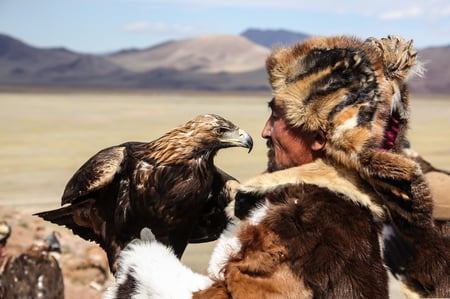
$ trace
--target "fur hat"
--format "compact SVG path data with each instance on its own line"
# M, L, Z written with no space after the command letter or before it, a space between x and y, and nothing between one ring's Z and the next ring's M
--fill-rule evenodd
M327 38L314 38L287 48L276 48L266 61L270 82L274 95L274 105L283 111L288 123L294 127L302 127L308 131L323 130L338 150L353 153L369 148L392 149L399 139L396 133L403 134L409 118L408 92L405 82L409 74L414 73L414 67L418 65L415 52L412 48L412 42L405 42L402 38L390 36L385 39L371 38L364 42L355 38L342 36ZM400 129L388 132L395 126Z
M411 41L407 42L400 37L390 36L381 39L371 38L365 41L352 37L341 36L337 37L316 37L288 48L276 48L265 62L273 94L273 105L283 113L286 120L291 126L310 131L323 130L328 140L325 146L325 159L356 170L386 200L385 205L409 221L427 225L431 220L431 203L429 191L426 187L420 168L414 161L402 154L402 146L408 126L409 114L409 96L406 81L411 75L423 73Z

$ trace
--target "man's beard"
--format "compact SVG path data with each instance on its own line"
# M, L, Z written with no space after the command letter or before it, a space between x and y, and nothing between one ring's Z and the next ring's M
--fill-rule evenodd
M272 139L267 139L266 144L266 145L268 149L267 158L268 156L267 172L273 172L279 170L280 170L283 168L278 165L277 164L275 160L275 153L273 144L271 140Z
M281 165L278 163L277 162L275 158L275 151L272 140L267 138L266 145L269 150L267 152L267 168L266 172L273 172L278 170L282 170L290 167L292 166Z

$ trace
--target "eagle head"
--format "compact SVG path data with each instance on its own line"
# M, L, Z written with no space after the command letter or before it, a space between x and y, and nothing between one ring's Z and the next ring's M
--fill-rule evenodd
M250 153L253 146L253 141L251 136L246 132L238 127L230 121L216 114L206 114L204 115L200 115L188 122L184 125L192 132L193 139L197 139L198 143L201 147L208 148L214 151L222 148L235 147L241 147L248 148Z
M203 157L213 157L221 148L238 147L248 148L250 153L253 146L253 139L248 133L238 127L230 121L216 114L205 114L200 115L167 133L163 136L152 143L152 157L162 164L170 164L189 159L193 159Z

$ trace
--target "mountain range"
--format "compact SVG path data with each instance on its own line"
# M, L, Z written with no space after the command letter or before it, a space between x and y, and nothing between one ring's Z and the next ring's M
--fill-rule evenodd
M248 91L269 90L265 68L265 60L271 48L277 45L289 45L307 38L311 35L283 30L269 30L249 29L238 35L207 35L196 38L169 41L144 49L121 50L110 54L82 54L63 48L36 48L5 34L0 34L0 86L57 87L86 88L119 88L177 89L227 91ZM410 85L411 92L437 94L450 94L450 46L419 49L419 57L425 64L426 72L424 78L414 79Z

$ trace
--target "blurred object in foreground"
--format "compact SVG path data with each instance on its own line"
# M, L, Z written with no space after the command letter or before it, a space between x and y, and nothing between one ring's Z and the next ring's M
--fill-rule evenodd
M8 299L11 298L36 298L55 299L64 298L64 288L63 275L57 257L54 253L61 253L61 248L55 233L53 233L43 240L39 240L35 242L23 253L16 257L11 256L6 258L4 269L0 277L0 298Z

